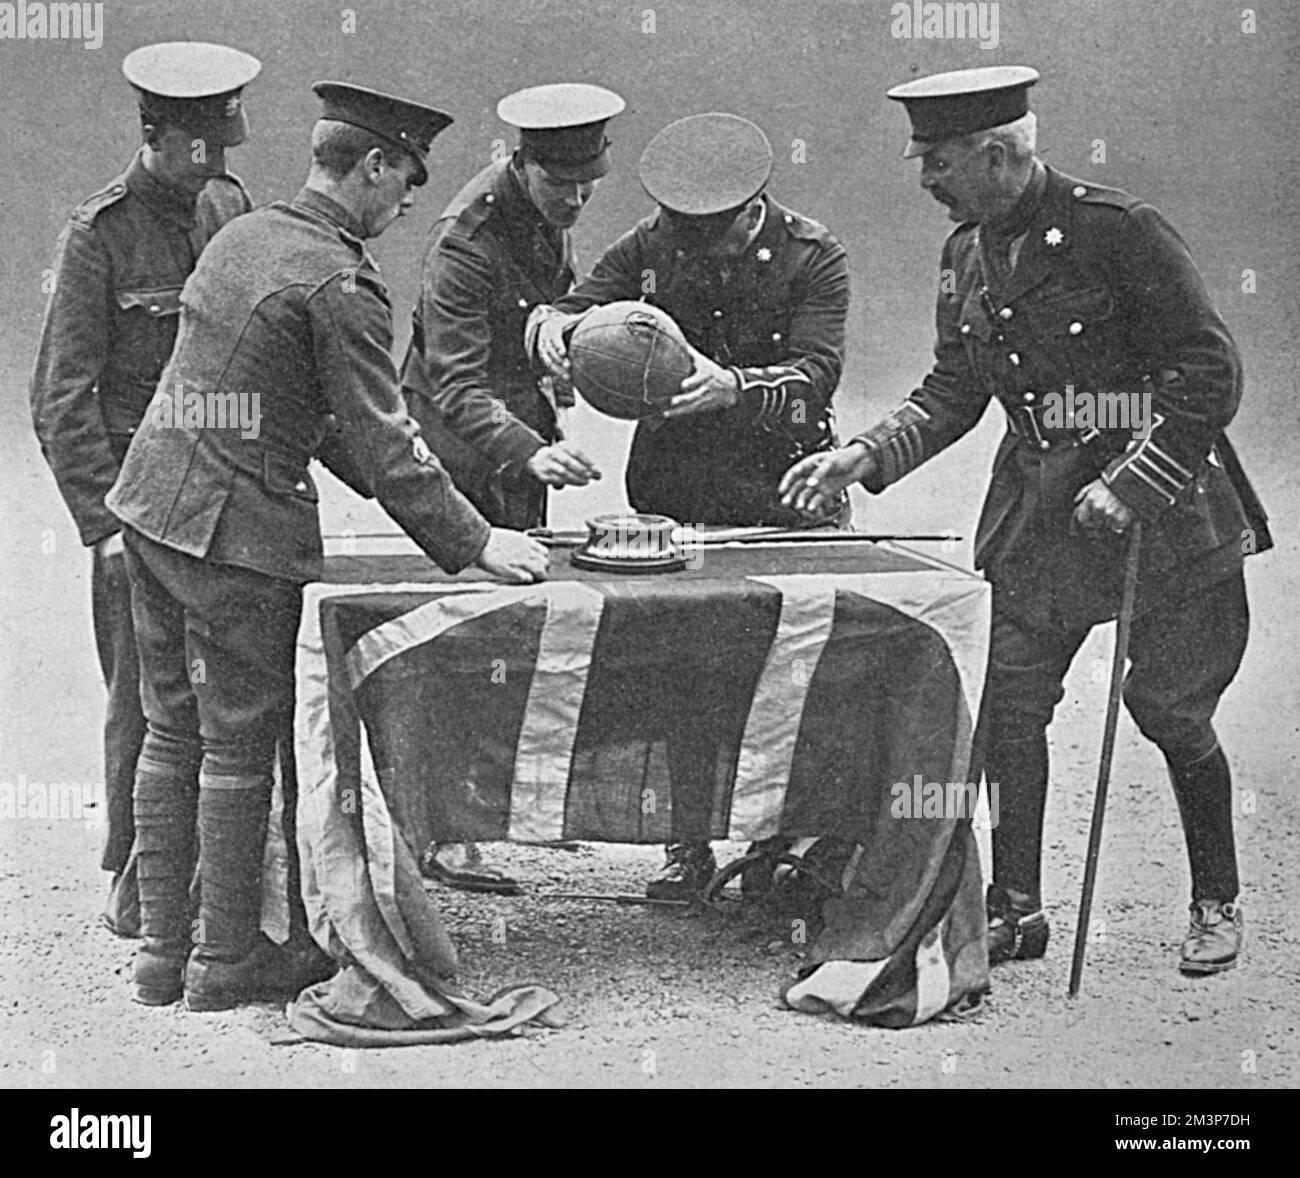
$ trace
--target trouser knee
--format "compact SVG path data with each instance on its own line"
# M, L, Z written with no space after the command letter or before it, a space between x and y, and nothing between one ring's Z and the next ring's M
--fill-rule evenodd
M1044 733L1064 692L1060 679L1053 669L1039 665L1002 664L990 665L984 705L984 716L987 740L993 742L1016 742L1036 739Z
M274 730L233 740L208 740L204 742L202 752L202 773L204 777L227 779L269 779L274 775L277 735Z
M1159 748L1171 766L1177 767L1190 764L1203 758L1213 751L1217 743L1217 736L1210 719L1180 715L1163 701L1150 695L1129 682L1125 687L1123 696L1126 707L1142 734Z
M165 727L150 721L142 744L136 771L169 776L180 774L196 774L203 755L201 738L198 733Z

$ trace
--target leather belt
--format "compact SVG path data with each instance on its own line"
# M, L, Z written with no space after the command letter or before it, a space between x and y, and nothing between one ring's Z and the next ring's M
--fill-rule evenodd
M1044 450L1089 444L1105 432L1092 427L1085 430L1043 427L1037 416L1045 407L1040 405L1024 405L1008 406L1004 404L1008 428L1012 434Z

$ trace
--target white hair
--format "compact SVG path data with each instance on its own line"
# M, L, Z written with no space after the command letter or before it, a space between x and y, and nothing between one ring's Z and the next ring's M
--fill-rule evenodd
M991 144L1000 143L1006 148L1008 157L1014 164L1025 164L1032 160L1036 153L1037 115L1031 111L1011 122L966 136L965 145L972 151L982 151Z

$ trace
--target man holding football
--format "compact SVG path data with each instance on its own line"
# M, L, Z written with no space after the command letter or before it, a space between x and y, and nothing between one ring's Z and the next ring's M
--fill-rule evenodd
M772 166L772 147L758 126L733 114L708 113L677 120L654 136L640 159L639 179L659 209L613 243L583 282L551 305L538 306L528 319L527 347L559 381L569 379L568 338L581 316L592 307L620 300L642 300L662 309L681 326L696 365L667 410L637 426L626 474L627 497L635 510L667 515L684 524L808 526L809 521L780 502L779 480L793 461L835 445L831 401L842 372L849 285L846 251L823 226L779 205L765 191ZM680 899L701 888L716 868L707 838L719 753L705 713L697 713L666 742L673 785L673 834L664 869L646 890L651 898ZM813 524L842 524L848 520L847 499L832 501Z

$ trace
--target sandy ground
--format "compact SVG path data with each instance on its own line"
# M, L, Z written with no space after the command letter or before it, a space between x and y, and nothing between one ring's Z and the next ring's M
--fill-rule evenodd
M1185 980L1174 969L1185 920L1186 867L1175 807L1157 754L1122 720L1084 996L1070 1001L1065 992L1102 712L1108 633L1097 632L1076 664L1053 734L1057 771L1048 817L1046 880L1055 936L1046 961L1000 966L986 1010L971 1022L891 1032L793 1013L777 1006L777 987L798 965L796 950L721 918L530 898L475 897L440 890L439 904L461 950L464 985L482 997L511 982L537 981L559 992L566 1026L504 1041L366 1051L274 1042L287 1029L281 1009L264 1004L210 1016L135 1006L127 996L132 944L115 939L95 923L105 878L96 870L101 834L95 819L0 822L0 1086L206 1086L347 1087L472 1086L1054 1086L1255 1089L1296 1085L1297 837L1300 815L1294 791L1296 706L1283 644L1285 604L1296 587L1273 556L1255 569L1255 645L1219 716L1234 765L1248 941L1242 967L1215 979ZM34 559L10 586L8 640L46 685L35 696L11 692L6 750L31 768L30 779L94 775L100 702L87 654L84 618L67 616L69 563L54 571ZM569 851L498 845L490 853L538 890L634 890L659 861L655 849L586 844ZM28 464L34 495L42 472Z
M338 1087L510 1086L1026 1086L1268 1088L1296 1083L1295 934L1286 897L1295 895L1295 867L1282 856L1298 827L1295 805L1277 790L1260 789L1260 804L1273 818L1242 825L1250 940L1242 968L1219 978L1191 981L1173 970L1182 923L1180 838L1167 788L1133 767L1150 759L1130 744L1122 749L1096 913L1106 932L1091 948L1083 998L1065 996L1078 854L1086 839L1086 801L1059 793L1051 816L1048 869L1056 937L1046 962L1000 966L986 1011L971 1023L885 1031L791 1013L776 1004L777 986L798 964L793 951L722 917L657 913L594 904L440 893L441 907L461 950L466 987L482 996L511 981L542 981L563 995L564 1028L491 1043L353 1051L312 1044L276 1045L286 1026L281 1009L263 1004L211 1015L137 1007L127 997L132 945L115 939L93 922L100 881L92 867L97 839L84 827L34 826L0 883L12 898L0 943L4 977L0 1024L0 1084L19 1087L210 1086ZM633 889L657 858L650 850L584 845L572 852L500 847L500 859L542 890ZM1068 762L1085 772L1074 749Z

